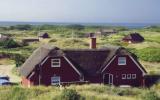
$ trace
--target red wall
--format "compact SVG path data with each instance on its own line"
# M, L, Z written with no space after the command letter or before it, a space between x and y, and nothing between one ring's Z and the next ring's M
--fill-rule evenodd
M125 56L127 61L126 60L126 65L118 65L118 56L117 56L108 67L107 70L106 68L102 74L99 73L98 75L96 72L94 76L84 76L84 81L87 81L91 83L103 83L103 76L106 72L107 73L113 74L113 84L117 86L120 85L125 85L138 86L142 85L143 80L143 76L141 71L140 70L132 60L129 56ZM60 76L61 78L61 82L69 82L80 81L80 77L79 75L71 66L63 57L59 58L61 59L61 67L56 67L56 68L51 67L51 61L52 57L51 57L46 60L46 61L41 67L41 81L40 79L41 85L47 85L45 86L51 85L51 77L55 76L53 75ZM36 68L34 71L35 72L31 78L30 79L30 83L34 85L38 85L39 83L39 72ZM136 79L122 79L122 74L136 74ZM22 84L26 86L29 83L27 79L26 78L22 78Z
M90 83L102 83L103 81L103 76L100 74L95 75L97 74L94 75L96 76L84 76L84 80Z
M55 76L53 75L60 76L61 78L61 82L69 82L78 81L80 80L80 76L79 75L70 65L63 57L59 58L61 59L61 67L51 67L51 58L53 57L51 57L47 59L45 63L41 66L41 79L40 81L41 85L47 85L45 86L51 85L51 77ZM35 74L31 77L31 81L35 84L33 85L38 85L39 83L39 77L38 72L37 70L36 74Z
M126 57L126 65L118 65L118 55L111 64L107 67L103 73L103 74L108 73L113 74L113 84L117 86L120 85L125 85L138 86L142 85L143 79L143 75L141 71L137 66L132 60L129 56L124 56L122 57ZM122 79L122 74L136 74L136 79Z
M26 87L30 87L32 84L33 86L33 82L32 82L28 79L24 77L22 77L22 85Z

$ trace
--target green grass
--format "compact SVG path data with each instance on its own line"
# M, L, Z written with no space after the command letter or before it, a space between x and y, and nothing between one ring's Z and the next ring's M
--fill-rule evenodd
M160 32L158 32L151 30L142 29L138 30L139 29L135 29L133 30L125 31L121 31L120 33L102 37L97 37L97 47L99 48L104 46L111 45L123 46L129 49L129 50L137 55L141 63L145 68L149 74L159 74L160 72L160 62L159 57L160 57L159 53L160 45ZM65 88L75 90L76 92L87 100L154 100L159 99L160 93L160 84L154 86L148 89L144 88L125 88L113 87L102 85L98 85L93 84L89 85L73 85L66 87ZM47 43L58 47L62 49L70 48L71 49L78 49L89 48L89 43L90 39L88 38L78 38L85 33L86 33L98 31L96 30L100 28L90 27L85 27L84 30L76 31L78 30L66 29L68 28L61 26L53 29L49 29L39 30L42 32L48 32L51 37L50 39L41 40L40 42L32 43L31 43L27 46L9 49L0 48L0 53L20 54L23 55L27 56L31 55L34 50L40 46ZM42 87L44 86L36 87L26 88L19 86L15 86L11 87L0 87L0 100L59 100L62 95L64 88L52 87ZM13 39L19 42L24 38L37 38L37 34L38 30L34 29L36 30L21 31L17 30L1 31L1 33L3 33L11 35ZM145 41L141 43L134 44L130 44L122 42L121 41L125 34L126 35L130 33L131 32L137 32L141 34L145 39ZM8 59L2 60L0 60L0 64L12 64L15 62L12 60ZM72 32L74 33L73 38L72 37ZM13 71L17 70L18 69L13 69Z
M65 87L60 88L56 87L45 87L41 86L36 87L26 88L18 86L8 87L0 87L0 100L39 100L69 100L67 99L59 99L62 97L60 96L65 97L63 93L64 91L64 89L75 90L79 96L83 97L83 100L122 100L144 100L144 96L148 97L147 96L152 98L153 96L154 95L154 97L159 98L160 96L159 91L160 93L160 85L156 85L149 89L141 88L125 88L113 87L105 85L91 84L89 85L73 85ZM73 93L72 96L76 95L77 94ZM149 94L147 93L151 93L152 92L153 94ZM146 99L149 100L153 100L151 99ZM67 94L65 95L69 95L71 94ZM70 91L73 92L75 91Z
M151 73L159 73L160 71L159 66L157 66L156 65L160 63L159 58L159 50L158 50L160 47L160 34L159 32L155 32L143 30L130 30L128 31L122 31L117 34L109 35L110 36L97 37L97 48L100 48L105 46L112 45L122 46L130 49L129 50L133 49L132 50L131 52L136 53L137 57L138 55L139 60L147 62L147 64L144 64L144 66L150 74ZM2 48L1 47L0 52L11 53L15 54L15 53L24 55L28 57L30 55L31 55L34 50L40 46L45 44L48 43L51 45L57 46L58 47L62 49L84 49L89 48L89 44L90 40L89 38L79 38L75 36L72 38L71 39L72 31L71 29L67 29L62 27L54 30L41 30L41 31L50 33L51 38L49 39L41 40L41 42L30 43L28 46L21 47L10 49L6 49ZM130 33L131 32L139 32L145 39L145 41L141 43L131 44L126 43L122 42L121 41L125 34L126 35ZM11 34L16 41L20 41L22 38L33 37L37 37L37 34L34 33L38 31L31 30L29 31L25 31L11 30L12 31L8 31L7 34ZM96 31L96 29L94 28L85 28L85 29L78 32L79 33L83 32L87 33L89 32ZM153 53L155 50L152 49L157 48L156 51L158 53ZM152 67L152 63L154 63L155 67ZM72 32L76 32L75 30Z

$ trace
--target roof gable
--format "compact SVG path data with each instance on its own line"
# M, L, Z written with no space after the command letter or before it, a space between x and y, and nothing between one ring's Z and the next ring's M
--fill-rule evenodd
M49 53L52 49L53 50L58 49L56 47L48 46L49 45L46 45L42 46L35 50L32 54L25 62L21 67L20 70L20 74L23 76L27 77L35 67L35 66L41 62Z

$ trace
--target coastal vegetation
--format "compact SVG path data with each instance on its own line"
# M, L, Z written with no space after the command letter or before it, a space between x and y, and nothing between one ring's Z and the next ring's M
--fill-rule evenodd
M8 36L13 38L4 42L0 42L0 53L1 57L0 61L1 65L9 64L14 66L12 72L18 76L19 74L17 73L19 68L24 62L32 53L35 49L42 45L47 44L53 45L58 47L64 49L72 48L85 49L89 48L89 38L85 36L86 33L95 32L102 28L103 29L107 28L108 29L114 29L118 31L118 33L105 36L97 37L97 48L100 48L112 45L125 47L128 50L136 55L140 62L145 68L149 74L159 74L160 72L160 26L153 26L144 28L136 29L129 29L125 27L101 26L94 26L72 25L16 25L14 26L6 26L0 27L0 33ZM118 100L134 100L160 100L160 83L158 83L153 86L149 88L133 88L135 87L128 88L112 87L114 86L102 85L91 84L85 85L73 85L65 87L46 87L42 86L27 88L22 87L21 85L5 87L0 87L0 100L7 100L11 98L14 100L37 100L35 99L44 100L74 100L72 99L81 100ZM145 41L141 43L137 43L133 44L122 42L122 37L132 32L137 32L144 37ZM25 38L38 38L39 32L47 32L51 38L43 39L38 42L29 43L27 44L23 44L22 41ZM8 62L12 61L12 63Z
M0 99L3 100L7 100L12 98L12 100L38 100L36 99L41 100L159 100L160 98L160 85L156 85L150 88L151 89L143 88L123 88L110 86L104 85L91 84L87 85L73 85L65 87L53 87L55 86L46 87L40 86L36 87L26 88L18 86L6 87L0 87Z

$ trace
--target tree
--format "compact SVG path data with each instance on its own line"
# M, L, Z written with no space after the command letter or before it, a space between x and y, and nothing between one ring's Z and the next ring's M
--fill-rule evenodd
M19 44L15 41L12 39L8 39L10 40L6 40L3 45L4 48L14 48L19 47Z

